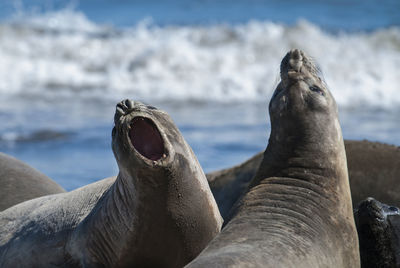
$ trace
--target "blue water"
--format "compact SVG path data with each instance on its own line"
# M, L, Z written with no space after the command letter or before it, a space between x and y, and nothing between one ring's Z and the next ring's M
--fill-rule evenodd
M73 1L69 0L55 1L26 0L21 1L5 0L0 5L0 18L8 18L16 14L16 11L33 12L44 12L71 7L81 11L92 21L103 24L107 23L117 26L131 26L150 16L156 24L163 25L176 24L180 25L185 24L241 23L251 20L266 20L288 24L294 24L297 20L302 18L325 28L336 30L368 30L400 24L400 2L396 0L328 0L324 1L312 0L297 1L293 0L245 0L232 1L224 0L170 0L166 1L144 0L140 1L126 0L95 0Z
M27 162L52 177L64 187L70 190L106 177L116 175L118 171L111 149L111 132L114 109L114 105L105 104L96 108L89 104L88 109L93 109L100 113L108 116L100 116L90 113L71 114L68 116L48 115L46 120L50 120L49 126L56 125L53 129L57 129L59 136L42 140L34 139L28 135L24 141L6 141L0 142L0 151L13 155ZM266 103L232 103L228 104L214 103L210 104L202 103L156 103L157 106L167 111L174 119L185 138L192 147L204 170L208 172L233 165L241 162L258 152L265 149L268 139L270 127ZM348 139L366 139L400 145L400 119L397 112L342 110L340 115L344 137ZM39 111L34 113L38 117L44 116L43 112ZM64 106L61 112L67 114L68 106Z
M27 162L53 178L68 190L117 174L118 170L111 149L111 134L115 104L124 97L144 101L164 110L170 114L193 149L206 172L231 166L245 160L266 147L270 128L267 109L270 96L278 80L279 62L286 51L294 46L306 49L321 65L328 84L338 103L344 138L350 139L366 139L400 145L400 88L397 81L400 76L400 0L380 1L224 1L112 1L100 0L70 1L7 1L0 1L0 126L0 150ZM143 22L147 18L153 22Z

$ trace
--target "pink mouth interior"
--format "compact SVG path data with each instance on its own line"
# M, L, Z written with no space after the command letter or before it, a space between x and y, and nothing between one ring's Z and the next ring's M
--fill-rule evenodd
M129 134L132 144L137 151L142 155L147 158L151 160L158 160L163 156L164 152L164 146L163 141L159 132L154 123L150 120L146 118L140 117L135 117L131 124L131 129Z

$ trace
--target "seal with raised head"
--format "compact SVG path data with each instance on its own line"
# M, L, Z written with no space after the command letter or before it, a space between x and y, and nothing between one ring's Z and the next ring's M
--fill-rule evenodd
M356 140L344 140L353 205L354 208L363 200L371 196L380 200L385 203L394 205L400 208L400 185L398 181L400 177L400 147L383 143L364 140L360 141ZM260 152L244 162L235 166L206 174L211 189L218 205L221 214L225 219L233 205L246 190L251 180L254 176L263 158L263 153Z
M47 195L61 193L66 191L58 184L44 174L25 163L11 156L1 153L0 154L0 211L4 210L12 206L27 200Z
M221 232L194 261L186 267L346 267L360 267L357 233L354 222L348 177L345 151L335 101L322 79L318 76L319 72L313 63L302 51L296 49L289 52L281 62L281 80L274 93L269 106L271 125L271 132L268 145L265 151L263 160L247 192L235 205L230 214L230 220L224 227Z
M0 267L177 267L181 267L196 257L212 238L219 233L222 223L222 219L203 172L191 149L167 113L142 103L125 100L117 105L114 121L115 125L112 132L112 148L120 170L117 178L108 178L70 192L37 198L12 207L0 213Z
M373 268L380 267L384 268L395 267L400 267L400 210L396 207L384 204L370 197L362 201L355 210L354 214L360 243L360 248L361 268Z

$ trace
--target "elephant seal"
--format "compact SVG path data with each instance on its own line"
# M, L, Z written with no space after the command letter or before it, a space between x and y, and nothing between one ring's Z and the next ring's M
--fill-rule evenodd
M353 206L357 208L357 204L371 195L385 203L394 205L400 208L400 184L398 183L400 176L400 147L383 143L364 140L360 141L354 140L344 140L347 158L347 162ZM206 174L210 186L220 210L222 217L226 218L233 205L246 190L251 180L254 176L263 158L263 153L260 152L244 162L238 165Z
M353 206L356 207L363 200L371 196L384 203L400 207L400 147L377 142L359 141L349 141L345 142L351 190L352 192Z
M366 268L373 268L380 267L384 268L395 267L400 267L400 210L396 207L384 204L372 198L368 198L359 204L354 214L359 237L360 247L361 267Z
M217 203L221 214L224 219L226 219L230 210L242 194L246 191L251 180L254 176L263 158L263 154L264 153L260 152L244 162L240 164L233 167L208 173L206 175L209 184L212 192Z
M203 172L195 156L168 114L151 106L125 99L117 105L114 119L115 123L112 133L112 147L119 169L118 178L108 178L70 192L42 197L19 204L0 213L0 267L177 267L181 267L196 257L212 238L219 233L222 223L222 219Z
M227 223L219 234L195 260L186 267L356 267L360 266L357 234L354 222L348 177L345 152L341 130L337 115L337 106L331 94L318 74L317 68L302 51L296 49L289 52L283 59L281 65L281 81L277 87L270 102L269 109L271 121L271 132L268 144L261 164L245 195L235 205L231 212Z
M32 167L21 161L4 153L0 153L0 183L1 187L0 194L0 212L18 203L45 195L53 194L65 192L63 188L54 181L42 173Z

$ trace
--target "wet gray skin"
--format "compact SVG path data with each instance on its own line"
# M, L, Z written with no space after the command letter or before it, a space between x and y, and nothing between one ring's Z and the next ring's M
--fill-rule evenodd
M398 208L384 204L372 198L367 198L360 203L354 214L358 232L360 245L361 265L364 268L368 268L383 267L387 268L392 267L400 267L400 212Z
M357 235L354 223L343 140L337 116L337 108L334 100L322 79L318 76L319 72L308 56L298 50L292 50L283 59L281 65L281 80L271 100L269 108L271 121L271 132L268 145L261 164L245 195L235 204L222 231L196 259L186 267L194 267L360 267Z
M108 178L67 193L46 196L28 201L8 209L0 213L0 267L181 267L194 258L220 230L222 220L204 174L192 151L169 116L164 112L138 102L124 100L117 105L115 116L115 126L112 132L112 148L119 167L119 175L115 178Z

